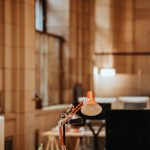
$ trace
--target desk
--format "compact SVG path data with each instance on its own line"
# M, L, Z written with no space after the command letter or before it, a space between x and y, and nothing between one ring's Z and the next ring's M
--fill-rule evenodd
M76 137L77 139L74 149L75 150L79 150L80 142L80 137L93 137L93 136L92 132L88 129L84 127L83 127L79 129L75 129L71 128L65 132L66 137ZM59 146L57 142L56 138L59 137L59 132L57 128L54 128L54 129L42 133L42 136L44 136L48 137L48 141L46 146L46 150L49 150L50 147L50 150L54 150L56 147L56 150L59 150ZM105 137L105 130L103 130L99 133L99 137Z

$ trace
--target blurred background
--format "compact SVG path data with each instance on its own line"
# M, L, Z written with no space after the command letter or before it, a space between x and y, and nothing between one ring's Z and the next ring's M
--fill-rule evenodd
M8 150L32 150L36 148L41 138L40 133L50 129L56 125L61 112L65 110L71 102L76 102L79 96L86 96L87 91L91 90L95 92L95 97L113 97L117 98L121 96L145 96L149 97L150 93L150 0L125 0L121 1L117 0L0 0L0 112L5 118L5 144Z

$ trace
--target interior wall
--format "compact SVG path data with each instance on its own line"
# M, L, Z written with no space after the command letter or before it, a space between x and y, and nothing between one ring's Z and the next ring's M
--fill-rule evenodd
M96 23L95 30L95 46L94 51L98 53L103 52L149 52L150 50L149 42L150 36L149 31L150 29L149 24L149 20L150 2L147 0L141 1L143 0L126 0L122 1L112 0L96 0L95 23ZM115 77L108 77L103 80L103 77L99 76L97 82L96 82L98 86L95 85L96 91L104 91L102 92L97 92L97 96L106 96L110 95L114 96L127 95L149 95L149 85L150 80L148 76L149 76L149 70L150 58L149 60L150 55L125 55L118 56L112 56L113 58L112 66L115 68L117 73ZM102 65L103 62L101 57L97 56L94 62L96 66Z
M139 77L133 74L116 74L115 76L109 77L103 77L98 74L99 73L94 73L94 89L97 97L110 97L127 96L139 96L141 92L140 89L141 85Z
M87 1L81 0L74 1L70 0L70 37L69 41L70 49L70 66L69 64L70 71L69 73L71 80L70 79L72 89L76 82L81 83L84 91L83 96L85 96L87 91L92 90L93 88L92 80L93 80L92 74L93 62L92 57L94 45L94 13L95 7L94 9L95 4L95 0L85 0Z
M95 46L94 51L99 53L100 52L123 52L134 51L133 33L133 25L134 21L133 10L133 2L129 0L122 1L110 0L97 0L95 5L96 9L95 14ZM131 72L130 65L127 64L133 63L132 62L131 57L119 56L115 58L114 59L114 63L113 65L118 68L116 69L120 72L125 71L123 72L129 73ZM95 63L100 63L98 57Z
M13 141L14 150L31 150L35 149L35 131L39 130L40 132L48 130L56 125L61 111L64 111L67 107L59 109L45 110L35 110L35 104L33 100L36 88L35 83L36 79L35 75L36 55L35 39L34 14L34 0L20 0L22 1L14 0L12 1L8 0L0 1L0 88L1 98L4 103L4 109L3 113L5 117L5 137L12 137ZM64 82L63 87L63 98L65 103L70 103L72 100L72 88L75 82L79 82L83 83L84 87L90 89L92 85L92 67L93 63L91 55L93 48L93 41L94 37L93 35L94 25L93 27L94 5L92 0L84 1L78 0L78 2L66 0L64 4L56 3L59 5L55 5L55 0L50 1L53 7L49 10L54 10L50 16L58 12L58 18L52 18L52 27L48 22L48 29L54 34L58 34L63 37L64 41L63 56L63 69L64 73L62 77ZM65 14L65 18L62 18L63 14ZM60 7L64 5L64 8ZM74 25L75 20L77 21Z
M150 23L150 1L146 0L142 1L143 0L136 0L135 2L135 6L134 8L135 12L134 14L135 18L134 25L134 29L135 49L137 51L141 51L150 52L150 25L149 27ZM150 73L150 55L146 56L143 56L135 57L135 70L139 70L139 71L141 75L141 93L144 95L150 95L150 90L149 92L150 86L150 77L149 79Z
M35 59L34 52L35 54L34 39L34 1L11 1L7 0L3 1L3 5L0 14L2 14L3 22L3 31L4 33L2 37L3 41L3 50L2 48L3 53L2 58L3 56L2 72L3 76L2 81L2 92L4 104L5 126L5 137L11 137L13 140L13 144L15 150L23 149L27 148L23 145L28 145L29 149L34 149L34 145L32 143L34 140L34 129L35 128L31 127L34 120L34 103L32 99L35 88L35 71L34 64ZM33 140L27 140L31 138Z
M4 104L4 108L3 113L5 117L5 138L10 137L13 141L13 150L31 150L35 149L35 130L43 131L47 130L56 125L60 114L66 108L53 110L49 111L50 110L35 110L35 103L33 100L35 92L35 53L35 39L34 16L34 0L24 0L20 1L16 0L13 1L8 0L0 1L0 100L2 100Z
M4 10L3 12L4 6L4 2L2 1L0 1L0 11L1 9L0 18L0 112L4 111L2 110L3 102L2 97L3 83L3 50L4 46L3 41L4 43L3 37L4 31L3 26L4 28L3 23L3 16L4 12L3 14Z

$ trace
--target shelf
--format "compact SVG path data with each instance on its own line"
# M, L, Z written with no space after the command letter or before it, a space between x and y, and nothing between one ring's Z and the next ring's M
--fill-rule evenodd
M98 55L112 55L119 56L124 55L125 56L129 55L133 56L138 55L150 55L150 52L98 52L100 53L96 52L93 54Z

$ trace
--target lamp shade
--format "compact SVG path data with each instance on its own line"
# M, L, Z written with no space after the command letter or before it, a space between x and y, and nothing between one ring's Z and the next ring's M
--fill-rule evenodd
M98 104L96 102L94 98L95 97L93 92L91 91L90 90L87 94L87 99L86 103L82 106L81 111L84 115L90 116L94 116L97 115L102 112L102 107Z

